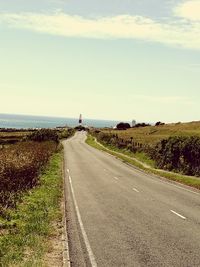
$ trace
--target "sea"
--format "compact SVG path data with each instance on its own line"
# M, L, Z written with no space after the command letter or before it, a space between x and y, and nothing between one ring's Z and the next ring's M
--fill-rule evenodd
M66 126L73 127L77 126L79 124L78 122L79 118L68 118L54 117L38 116L22 115L4 114L0 114L0 128L12 128L19 129L40 128L49 128L62 127ZM91 127L99 128L108 127L112 127L116 126L119 121L106 120L84 119L83 120L83 125L85 125Z

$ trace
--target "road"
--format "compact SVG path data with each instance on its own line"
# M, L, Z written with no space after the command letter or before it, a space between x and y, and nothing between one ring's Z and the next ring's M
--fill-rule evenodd
M64 142L65 164L65 174L67 190L67 218L71 266L116 266L146 266L174 266L179 267L200 266L200 193L185 186L169 182L131 167L107 153L92 148L85 143L86 133L78 132L74 137Z

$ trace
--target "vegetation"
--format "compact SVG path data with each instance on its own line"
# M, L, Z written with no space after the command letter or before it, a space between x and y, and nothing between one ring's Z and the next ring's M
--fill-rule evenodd
M62 139L66 139L74 135L75 131L75 129L73 128L69 128L67 129L63 129L58 132L59 139L61 140Z
M152 151L151 156L156 162L158 168L166 169L167 170L180 172L189 175L200 176L200 137L196 136L192 136L188 137L184 136L177 136L175 137L171 137L165 140L160 141L154 148Z
M0 219L0 267L15 266L43 266L42 261L43 254L49 251L49 239L53 234L55 230L54 229L53 224L60 221L62 217L60 211L60 202L62 194L62 180L61 167L62 157L59 152L52 157L47 169L45 169L39 179L40 186L37 187L25 193L20 203L18 203L16 209L7 209L6 217Z
M109 130L105 130L101 131L97 130L91 132L97 139L100 142L114 150L121 150L124 154L128 154L132 153L132 156L143 161L150 162L152 167L152 165L165 170L173 171L188 175L196 176L200 176L200 122L184 124L177 123L179 124L164 125L159 122L159 125L155 126L147 127L141 129L133 128L125 131Z
M27 136L31 134L33 131L26 130L22 130L6 129L0 129L0 144L3 145L9 144L13 144L17 142L21 141L27 138Z
M76 125L75 130L80 131L85 131L86 129L84 126L80 125L78 126L77 127Z
M48 129L41 129L39 130L34 132L30 135L28 137L29 140L40 142L45 141L49 141L49 140L57 142L59 141L59 137L57 132L56 130Z
M52 224L61 219L60 206L60 199L62 195L62 176L61 171L62 156L58 151L60 150L59 139L71 137L74 133L74 129L46 129L29 131L17 130L12 130L4 131L0 129L0 141L4 138L10 137L15 138L17 143L13 144L9 140L0 146L0 267L13 266L42 266L40 260L48 248L47 238L54 232Z
M35 186L39 183L38 176L42 169L47 163L52 154L56 151L57 147L57 143L52 141L42 142L21 142L4 148L0 150L0 208L0 215L3 215L8 207L15 207L17 201L20 197L23 192Z
M75 131L73 128L66 128L62 127L64 128L46 129L38 129L40 130L34 129L25 129L27 130L21 129L4 129L0 128L0 145L4 145L13 144L18 142L27 140L38 141L52 140L57 142L60 139L67 138L73 135Z
M172 172L163 171L159 169L154 169L154 164L151 160L149 163L149 158L145 156L142 160L142 158L144 154L139 153L140 157L141 158L137 158L130 154L129 155L130 152L126 150L117 149L108 145L104 144L103 146L96 142L94 137L90 135L88 135L86 142L89 145L93 147L106 152L122 160L122 161L135 166L145 171L146 172L150 173L167 178L167 179L181 183L195 188L200 189L200 179L195 177L187 176L180 174ZM133 155L138 155L138 152Z
M200 136L200 122L192 122L188 123L181 123L169 124L161 125L158 127L153 126L141 127L136 127L129 129L125 131L120 131L111 129L107 129L101 130L103 133L112 134L118 135L118 138L121 138L126 141L131 139L132 138L134 142L140 143L143 145L155 145L155 144L163 139L166 139L172 136Z
M159 121L155 123L155 126L158 126L165 125L165 123Z
M128 123L120 122L122 123L117 124L117 126L116 126L118 130L125 130L130 128L130 124Z
M142 122L144 123L138 123L134 126L135 128L144 127L150 126L151 125L146 123Z

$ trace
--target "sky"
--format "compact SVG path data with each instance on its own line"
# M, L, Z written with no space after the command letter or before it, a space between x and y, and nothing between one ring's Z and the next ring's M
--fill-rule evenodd
M130 121L134 119L138 121L153 122L159 121L172 122L200 120L200 0L77 0L0 0L0 96L1 100L0 113L40 115L67 117L78 117L81 112L85 118L120 120Z

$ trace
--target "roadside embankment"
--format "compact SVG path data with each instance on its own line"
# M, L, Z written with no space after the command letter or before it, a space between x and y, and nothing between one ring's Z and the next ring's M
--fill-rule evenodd
M133 154L126 150L113 147L113 146L98 142L94 136L90 135L88 135L86 141L87 144L95 148L106 152L122 160L126 163L130 164L146 172L154 174L158 176L166 178L172 181L178 182L197 189L200 189L200 178L197 177L184 175L172 172L154 168L152 164L148 164L148 160L145 159L142 161L135 157L134 156Z

